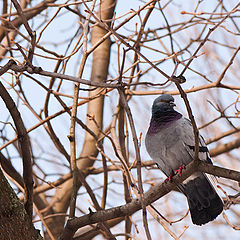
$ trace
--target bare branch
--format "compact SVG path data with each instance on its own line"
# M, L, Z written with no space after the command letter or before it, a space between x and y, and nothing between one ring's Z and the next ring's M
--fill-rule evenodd
M172 182L168 181L157 185L153 187L147 192L144 195L144 200L146 205L148 205L165 195L175 188L177 184L179 184L182 182L195 172L200 171L215 175L219 177L225 177L233 180L240 181L240 172L214 166L210 164L205 163L201 161L197 160L192 162L186 166L181 175L174 176ZM94 213L90 213L81 217L68 221L67 225L63 234L60 239L62 240L66 240L73 237L74 233L80 228L89 224L93 224L102 221L104 221L118 217L127 216L131 215L135 212L141 209L142 205L140 199L135 199L130 203L117 207L112 208L105 210L99 211Z
M22 119L20 113L17 108L13 100L1 82L0 83L0 95L4 102L15 124L16 128L18 141L20 146L23 164L23 175L25 194L25 208L30 218L32 217L33 203L33 186L32 165L32 161L31 146L29 138Z

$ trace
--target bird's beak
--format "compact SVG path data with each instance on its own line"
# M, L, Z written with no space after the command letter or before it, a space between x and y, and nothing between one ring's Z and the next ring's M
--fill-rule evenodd
M170 106L175 107L176 106L173 101L171 101L169 102Z

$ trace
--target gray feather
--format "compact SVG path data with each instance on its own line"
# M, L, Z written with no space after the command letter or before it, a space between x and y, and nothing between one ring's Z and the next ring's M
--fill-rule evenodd
M148 130L145 141L146 148L150 156L157 164L160 169L168 176L170 175L182 165L186 165L193 161L194 155L195 143L193 129L191 122L173 109L174 105L172 96L165 94L155 99L152 109L152 117L149 129ZM223 206L222 200L220 199L206 174L200 173L195 173L178 186L181 191L185 194L188 200L190 210L193 223L199 225L204 224L214 219L222 212ZM199 159L208 163L212 163L209 155L208 150L202 137L200 135L199 140Z

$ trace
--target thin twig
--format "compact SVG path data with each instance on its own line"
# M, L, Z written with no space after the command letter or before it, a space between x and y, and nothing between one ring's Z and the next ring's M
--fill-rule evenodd
M172 182L168 181L157 185L148 190L144 195L145 204L148 205L165 195L176 187L176 185L181 183L187 178L195 172L200 171L235 180L240 182L240 172L228 169L217 167L199 160L197 161L193 161L189 164L186 167L183 171L181 175L175 175ZM120 206L88 214L78 218L73 219L67 223L65 230L63 234L60 238L60 240L66 240L70 238L78 229L91 223L92 224L104 221L118 217L131 215L142 208L142 204L139 199L135 199L130 203Z

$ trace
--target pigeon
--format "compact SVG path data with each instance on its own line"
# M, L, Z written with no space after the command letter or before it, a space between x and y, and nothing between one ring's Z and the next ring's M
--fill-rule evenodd
M168 94L163 94L154 100L152 107L152 116L145 140L146 149L150 156L156 163L159 169L168 177L173 175L176 171L181 171L182 167L190 163L194 159L195 141L193 128L190 120L182 116L182 114L174 110L174 98ZM187 197L187 199L193 224L198 225L203 225L215 219L223 210L223 203L215 189L212 179L204 173L196 172L176 187ZM202 136L199 136L199 159L208 163L212 164L207 147Z

